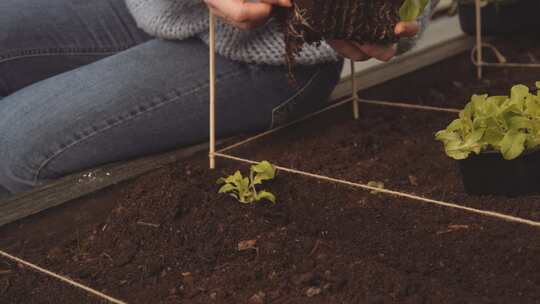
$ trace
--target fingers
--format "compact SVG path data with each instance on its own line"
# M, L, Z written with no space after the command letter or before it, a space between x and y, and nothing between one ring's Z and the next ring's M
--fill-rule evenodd
M342 56L350 59L354 61L363 61L367 60L371 58L375 58L382 61L388 61L395 56L397 47L393 45L388 46L371 44L362 44L355 42L351 41L339 40L330 40L326 42Z
M242 0L204 0L212 13L221 18L228 23L243 29L251 29L263 24L269 19L272 9L272 5L260 2L245 2ZM276 0L270 0L273 1L278 1ZM285 0L278 0L281 1Z
M396 25L395 30L395 34L401 38L406 37L413 37L417 35L419 31L419 26L418 22L413 21L415 22L400 22Z
M292 5L292 4L291 0L260 0L260 2L272 5L287 7L291 7Z
M394 57L397 49L396 45L392 45L388 46L384 45L368 44L360 44L353 41L354 46L370 57L375 58L382 61L388 61Z
M364 61L369 59L370 57L362 51L351 42L343 40L328 40L327 43L337 52L342 56L350 59L354 61Z
M327 42L341 55L356 61L362 61L371 58L375 58L382 61L388 61L396 55L397 47L395 44L391 45L362 44L352 41L335 40ZM395 34L400 38L409 37L413 37L417 35L419 31L419 26L418 22L399 22L395 28Z

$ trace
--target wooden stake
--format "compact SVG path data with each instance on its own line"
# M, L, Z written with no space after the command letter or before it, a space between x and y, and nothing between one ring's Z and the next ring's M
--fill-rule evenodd
M358 88L356 80L355 63L353 60L350 60L351 72L351 83L352 95L353 101L352 99L353 111L353 116L355 120L359 119L359 105Z
M209 145L209 163L210 169L215 169L216 166L215 161L215 144L216 134L215 130L216 126L215 121L215 112L216 90L216 61L215 54L216 48L215 43L216 17L211 13L209 13L209 89L209 103L210 107L209 112L209 128L210 132L209 137L210 142Z
M477 63L477 76L479 80L482 79L483 75L482 65L483 65L482 41L482 32L481 23L482 19L481 14L481 5L480 0L475 0L475 4L476 26L476 49L477 53L476 53L478 65Z

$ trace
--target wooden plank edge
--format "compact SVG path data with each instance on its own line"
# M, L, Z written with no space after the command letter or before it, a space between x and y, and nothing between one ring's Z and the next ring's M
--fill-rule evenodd
M208 144L205 143L159 155L149 156L129 161L110 164L67 176L32 190L6 199L0 202L0 227L18 220L41 212L103 189L113 185L136 177L161 167L171 164L200 152L208 149Z

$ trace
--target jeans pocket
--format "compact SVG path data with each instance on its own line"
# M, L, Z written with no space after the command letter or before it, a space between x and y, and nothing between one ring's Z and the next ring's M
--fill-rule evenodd
M322 74L322 68L318 68L301 87L297 90L295 94L272 109L272 123L271 128L275 128L318 109L321 108L326 100L322 95L324 91L324 87L334 86L328 81L321 81L318 80L322 77L318 77ZM316 96L320 96L322 98L316 98ZM320 90L322 93L317 94Z

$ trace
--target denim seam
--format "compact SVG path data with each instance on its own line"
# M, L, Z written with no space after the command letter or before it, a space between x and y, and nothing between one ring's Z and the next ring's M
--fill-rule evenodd
M296 93L280 104L272 109L272 119L270 127L270 129L274 128L274 116L276 112L280 109L284 107L294 100L294 99L298 97L313 83L315 79L321 72L321 68L318 68L317 72L312 75L309 80L305 83L303 87L299 89Z
M0 54L0 64L3 63L14 60L31 57L64 55L69 56L101 55L112 54L131 48L135 45L130 45L128 46L117 47L111 48L58 48L36 49L27 49L12 51L8 52L4 54Z
M95 136L113 128L121 125L134 119L135 118L147 113L154 111L172 102L177 101L180 97L184 97L198 92L208 87L208 83L205 83L186 92L179 94L173 98L169 99L163 99L160 97L153 100L162 99L162 101L157 103L143 111L139 111L135 114L131 115L124 119L108 125L102 128L89 133L77 140L55 152L49 157L41 163L32 179L33 183L37 183L42 170L45 166L69 149ZM220 79L238 76L245 71L234 71L220 76L216 81L218 84ZM132 111L127 111L125 113L129 113ZM164 95L167 96L170 92ZM175 92L176 90L171 91Z

